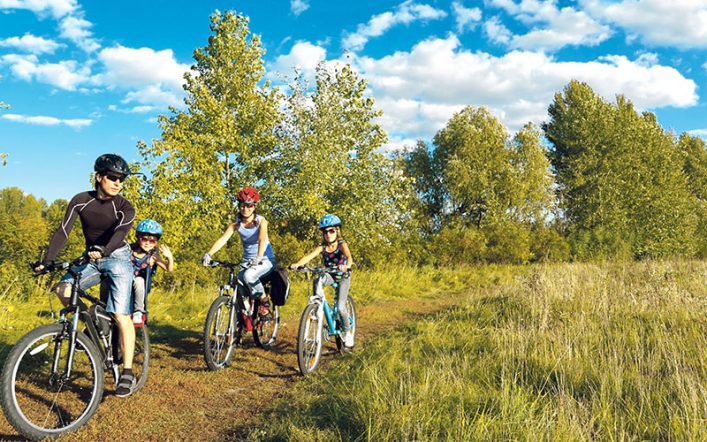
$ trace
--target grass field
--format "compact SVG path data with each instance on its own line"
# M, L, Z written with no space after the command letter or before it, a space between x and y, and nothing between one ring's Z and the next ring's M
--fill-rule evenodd
M151 414L131 423L133 402L110 399L86 429L72 436L71 440L93 440L97 434L119 438L112 415L120 416L137 435L174 440L231 440L243 437L253 440L369 440L373 441L444 440L612 440L621 441L646 440L707 441L707 262L686 261L506 267L486 266L448 270L401 268L388 271L355 273L352 290L361 312L362 337L354 354L344 358L327 357L323 368L305 380L296 375L292 336L305 303L309 282L296 279L288 304L283 310L284 331L282 346L272 354L245 347L233 367L218 373L205 372L199 353L199 337L214 291L195 285L178 293L155 290L151 296L152 334L157 347L155 369L140 402L150 404ZM15 340L34 326L51 321L48 298L37 291L27 302L0 297L0 363ZM256 414L243 407L243 399L259 393L242 389L246 378L263 383ZM446 298L453 307L431 314L413 314L423 306L419 301ZM200 433L184 432L189 427L200 428ZM264 376L268 363L273 373Z
M445 440L499 440L624 441L642 440L707 441L707 265L703 262L650 263L536 266L511 282L490 287L471 287L464 302L456 308L421 321L406 324L369 344L353 363L340 366L298 384L293 392L271 407L267 440L370 440L374 441Z

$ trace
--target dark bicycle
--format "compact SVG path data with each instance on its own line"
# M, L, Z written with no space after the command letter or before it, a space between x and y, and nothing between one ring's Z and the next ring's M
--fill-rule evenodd
M5 362L2 372L1 400L3 409L8 420L19 433L30 439L54 438L75 430L86 424L98 408L104 393L104 370L112 373L115 385L118 381L122 359L120 352L118 327L112 316L105 311L106 303L80 290L80 274L76 268L90 261L85 255L71 262L47 265L41 273L66 271L74 277L69 305L61 310L59 323L41 326L29 332L14 345ZM133 369L136 380L136 392L146 384L150 354L148 329L144 326L136 329L136 339ZM87 306L82 300L90 301L91 307Z
M241 346L244 332L252 332L255 343L261 348L269 349L276 340L280 323L280 314L279 307L272 302L269 315L263 319L258 313L259 300L251 301L248 288L237 276L240 269L248 268L248 265L223 261L212 261L210 267L225 267L229 269L229 275L226 283L220 287L219 295L212 304L207 315L204 331L204 359L210 370L219 370L229 365L232 358L235 346ZM270 296L270 285L267 277L260 280L264 283L266 295Z

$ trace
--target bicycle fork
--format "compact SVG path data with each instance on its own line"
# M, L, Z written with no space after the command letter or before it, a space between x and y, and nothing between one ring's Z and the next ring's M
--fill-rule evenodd
M75 311L71 321L71 326L67 327L69 323L66 316L68 312L64 309L62 310L59 322L65 324L61 334L56 337L55 342L50 382L63 381L68 380L71 374L73 363L73 359L76 346L78 322L79 322L79 314ZM63 374L58 374L59 370L61 355L61 348L66 334L68 327L69 346L66 366Z

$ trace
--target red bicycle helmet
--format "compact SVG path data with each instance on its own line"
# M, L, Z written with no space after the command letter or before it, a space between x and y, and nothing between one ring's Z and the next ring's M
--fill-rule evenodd
M260 198L259 194L256 189L250 187L246 187L239 191L237 195L237 200L244 203L249 204L254 204L259 202Z

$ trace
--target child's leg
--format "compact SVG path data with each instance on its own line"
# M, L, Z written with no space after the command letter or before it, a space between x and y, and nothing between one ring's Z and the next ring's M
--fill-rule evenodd
M349 315L346 304L348 299L348 295L350 287L350 278L344 278L338 283L337 292L337 308L340 315L342 319L342 327L344 332L349 332L350 328Z
M134 308L133 309L134 312L145 312L145 278L138 276L136 276L133 281Z

